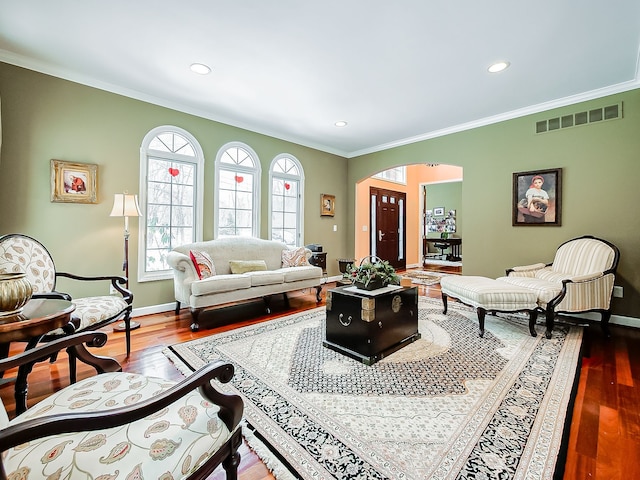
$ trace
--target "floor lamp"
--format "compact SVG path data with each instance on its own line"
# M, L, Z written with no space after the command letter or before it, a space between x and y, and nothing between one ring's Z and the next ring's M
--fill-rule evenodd
M115 217L124 217L124 254L123 269L126 279L126 287L129 288L128 248L128 243L130 234L129 229L129 217L138 217L142 215L138 204L137 195L115 193L114 202L110 216ZM114 331L126 331L126 325L123 320L114 327ZM130 331L140 327L140 323L130 320Z

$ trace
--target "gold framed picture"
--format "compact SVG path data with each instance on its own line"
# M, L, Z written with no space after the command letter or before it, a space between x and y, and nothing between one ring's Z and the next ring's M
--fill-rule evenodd
M334 216L335 208L335 195L321 194L321 216Z
M94 164L75 163L52 159L51 162L51 202L70 203L97 203L97 172L98 166Z

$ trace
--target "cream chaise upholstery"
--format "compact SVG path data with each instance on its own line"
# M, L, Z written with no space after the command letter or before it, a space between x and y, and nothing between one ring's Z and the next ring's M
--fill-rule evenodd
M242 401L238 396L221 393L212 381L227 382L233 378L234 366L218 361L206 365L179 383L133 373L123 373L116 360L93 356L82 344L104 345L107 341L105 332L85 332L58 339L16 356L0 360L0 371L33 362L65 348L83 352L80 358L89 359L100 374L86 378L54 393L14 419L9 420L4 408L0 408L0 478L21 479L123 479L127 478L168 479L206 478L220 463L224 466L228 479L236 479L239 460L238 448L242 442L240 422L243 409Z
M596 312L601 313L603 331L609 336L608 324L611 314L611 301L616 271L619 260L619 249L609 242L592 236L583 236L568 241L559 246L552 263L547 264L541 263L511 268L506 271L506 276L497 279L509 284L530 289L536 293L538 306L547 315L547 336L553 326L554 317L558 313L573 313Z

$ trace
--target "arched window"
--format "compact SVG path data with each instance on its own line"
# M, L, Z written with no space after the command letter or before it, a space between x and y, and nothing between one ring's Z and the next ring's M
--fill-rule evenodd
M140 205L144 216L140 224L139 260L138 281L144 281L171 278L172 274L169 266L166 261L167 254L176 246L202 240L203 173L204 157L201 147L195 138L185 130L171 126L162 126L151 130L142 141L140 161Z
M259 237L260 188L261 168L257 154L247 145L237 142L233 142L223 146L218 153L215 166L216 182L214 205L214 234L216 238L224 236L248 236Z
M304 176L301 164L295 157L287 154L281 154L274 158L271 164L270 171L270 222L269 229L271 239L280 241L291 246L303 245L303 210Z

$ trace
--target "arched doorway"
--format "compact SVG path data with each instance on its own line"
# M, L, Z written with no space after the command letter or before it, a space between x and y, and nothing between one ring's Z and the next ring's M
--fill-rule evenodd
M371 247L372 235L376 233L371 231L371 206L370 189L373 187L406 193L405 210L406 222L404 226L406 255L406 268L416 268L422 266L424 224L421 191L422 185L436 185L441 183L462 182L462 167L447 165L428 165L421 163L404 166L406 170L405 181L389 180L372 176L361 180L356 184L355 233L354 258L358 261L367 256L371 255ZM457 228L459 233L462 227L461 218L461 208L457 208Z

